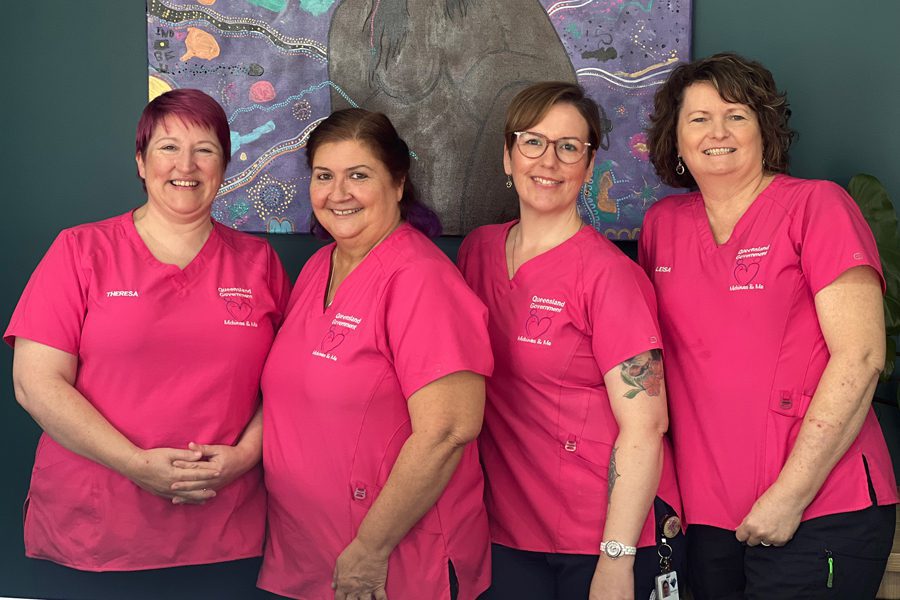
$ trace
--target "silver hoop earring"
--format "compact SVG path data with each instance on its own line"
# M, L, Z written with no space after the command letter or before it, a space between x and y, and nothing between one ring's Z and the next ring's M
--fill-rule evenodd
M513 185L513 183L510 175L507 175L507 181L505 185L507 189L511 189Z
M684 174L686 170L681 156L678 156L678 163L675 168L675 173L680 176L680 175L684 175Z

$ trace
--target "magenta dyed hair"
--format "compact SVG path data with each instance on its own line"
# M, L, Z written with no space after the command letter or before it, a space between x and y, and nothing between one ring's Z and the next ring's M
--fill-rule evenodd
M148 145L156 126L164 122L166 117L175 116L187 124L209 129L214 133L223 151L224 167L228 166L231 156L230 132L225 112L216 100L200 90L184 88L172 90L157 97L144 108L137 126L136 137L136 152L144 156Z

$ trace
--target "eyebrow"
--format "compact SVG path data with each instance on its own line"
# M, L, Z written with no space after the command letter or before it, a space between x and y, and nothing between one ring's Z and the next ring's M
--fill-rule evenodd
M372 167L365 164L359 164L361 165L356 165L348 167L343 170L348 171L359 169L362 168L369 170L373 170ZM314 165L312 170L325 170L330 171L333 170L327 167Z

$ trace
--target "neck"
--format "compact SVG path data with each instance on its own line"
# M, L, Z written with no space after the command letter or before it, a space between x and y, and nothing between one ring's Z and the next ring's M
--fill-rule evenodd
M399 218L384 231L373 242L371 238L366 240L354 241L349 240L337 241L333 255L333 259L338 265L348 272L354 268L376 247L394 231L401 223Z
M550 214L535 213L523 208L520 220L517 226L517 247L532 257L553 248L564 242L576 234L583 227L583 222L577 212L577 208L574 204L571 208L562 213Z
M208 214L193 219L174 222L164 217L149 204L145 204L134 211L133 220L136 230L150 251L160 262L176 265L183 269L198 254L209 237L213 227Z
M715 212L719 211L732 212L736 210L743 212L772 180L774 176L765 174L761 171L750 176L736 181L731 178L713 178L698 185L708 210Z

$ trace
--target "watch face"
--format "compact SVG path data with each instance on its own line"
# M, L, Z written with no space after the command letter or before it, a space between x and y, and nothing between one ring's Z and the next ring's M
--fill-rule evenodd
M606 543L605 550L607 555L611 558L617 558L622 555L623 549L622 544L616 541L610 541Z

